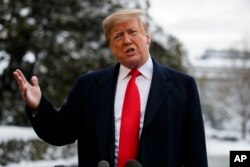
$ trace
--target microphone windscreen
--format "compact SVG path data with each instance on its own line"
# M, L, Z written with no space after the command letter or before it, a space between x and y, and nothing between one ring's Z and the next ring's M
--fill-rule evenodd
M103 160L102 160L98 163L98 167L110 167L109 163L107 161Z
M126 162L125 167L142 167L142 166L138 161L134 160L130 160Z

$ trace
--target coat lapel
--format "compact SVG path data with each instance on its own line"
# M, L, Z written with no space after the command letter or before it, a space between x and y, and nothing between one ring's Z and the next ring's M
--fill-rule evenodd
M153 119L155 115L159 112L161 105L164 101L165 98L166 100L167 95L169 92L171 88L171 85L169 81L170 81L168 75L167 77L167 72L163 72L162 68L158 63L153 60L154 69L153 72L153 76L150 89L149 95L146 108L145 114L143 128L142 133L142 137L145 130Z
M96 128L97 142L99 150L100 158L113 162L114 156L114 124L114 98L116 85L119 69L119 64L117 66L106 71L101 73L97 78L94 86L93 87L93 102L95 102L95 121ZM146 108L143 127L141 137L143 137L144 131L148 127L155 116L160 109L161 105L164 101L166 99L167 95L171 89L171 86L167 72L163 72L162 67L158 63L153 60L154 69L153 72L153 76ZM107 150L111 154L107 155Z

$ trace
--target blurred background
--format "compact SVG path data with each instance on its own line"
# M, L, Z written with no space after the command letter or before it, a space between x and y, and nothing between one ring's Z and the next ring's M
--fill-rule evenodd
M29 79L34 74L38 76L43 93L58 107L63 103L77 76L92 71L114 65L115 62L107 46L102 29L102 20L109 14L118 9L137 8L141 9L146 13L152 34L151 55L164 65L187 73L195 77L199 88L205 125L209 163L209 167L229 167L229 150L250 150L250 126L249 122L250 114L250 2L246 0L159 0L140 0L136 1L118 0L104 0L100 1L94 0L39 0L35 1L29 0L0 0L0 158L0 166L13 167L43 167L59 165L77 166L77 150L75 144L61 147L55 147L47 144L39 139L30 126L25 113L25 107L11 72L17 68L21 69Z

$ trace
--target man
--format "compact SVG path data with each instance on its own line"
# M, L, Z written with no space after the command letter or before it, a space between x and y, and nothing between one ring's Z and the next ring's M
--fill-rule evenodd
M47 142L56 145L64 145L78 141L79 166L97 166L98 162L102 160L106 160L113 166L123 167L126 162L130 159L136 159L145 167L207 167L206 147L202 115L197 88L194 79L189 76L162 66L152 59L149 52L149 47L151 39L147 25L140 10L121 10L107 17L103 22L105 35L112 53L118 61L116 66L100 71L87 74L79 77L69 95L66 102L58 111L54 109L52 105L42 94L39 86L37 77L33 76L30 85L20 70L15 70L14 75L20 89L20 91L27 105L27 113L32 125L38 136Z

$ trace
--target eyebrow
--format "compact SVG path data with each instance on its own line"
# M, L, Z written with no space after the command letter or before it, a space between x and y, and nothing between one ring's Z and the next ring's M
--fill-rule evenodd
M113 34L113 38L119 37L120 36L124 34L124 32L116 32Z
M134 27L129 27L131 28L127 28L125 31L127 32L128 31L138 31L138 29ZM112 32L115 34L123 33L123 31L119 30Z

